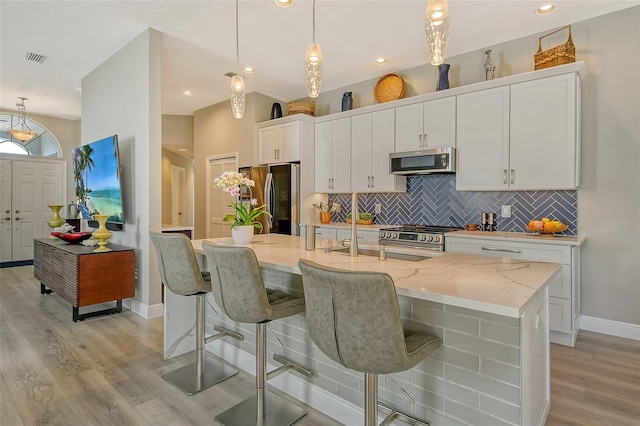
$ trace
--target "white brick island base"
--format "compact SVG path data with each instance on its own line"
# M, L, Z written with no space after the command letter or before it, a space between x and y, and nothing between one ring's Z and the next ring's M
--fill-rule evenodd
M414 405L404 396L396 384L385 376L379 376L379 399L434 426L478 425L544 425L549 407L549 352L547 317L547 287L543 285L530 295L519 316L501 315L399 294L401 314L406 328L426 331L441 337L443 345L413 369L391 376L415 401ZM268 332L268 359L272 359L273 354L279 354L298 362L313 371L311 378L288 372L268 382L347 426L363 424L364 382L362 374L344 368L324 355L309 338L304 314L269 323L273 333ZM207 344L207 349L251 374L255 374L255 326L237 323L225 316L215 303L212 296L206 298L217 312L207 306L206 333L214 334L213 325L219 325L246 336L244 341L228 340ZM189 351L193 346L193 315L186 315L193 309L191 301L167 292L165 296L166 309L165 334L165 354L167 358ZM266 285L293 293L302 291L301 275L263 266L262 271ZM284 345L283 349L273 332Z

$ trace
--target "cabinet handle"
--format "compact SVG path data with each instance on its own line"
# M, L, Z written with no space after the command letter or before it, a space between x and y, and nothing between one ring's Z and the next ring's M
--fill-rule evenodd
M503 183L506 184L507 184L507 169L504 169L503 172Z
M423 140L423 135L421 135L423 134L419 135L419 147L422 147L423 145L422 138Z
M368 186L370 189L371 185L371 176L368 176Z
M517 253L521 253L521 250L519 249L506 249L490 247L486 247L482 246L481 249L487 251L497 251L502 252Z
M514 179L515 181L514 174L514 169L510 169L510 183L513 184L514 184Z
M423 140L422 138L423 148L427 148L427 134L425 134L427 133L423 134Z
M373 188L375 186L374 183L374 176L371 176L371 187Z

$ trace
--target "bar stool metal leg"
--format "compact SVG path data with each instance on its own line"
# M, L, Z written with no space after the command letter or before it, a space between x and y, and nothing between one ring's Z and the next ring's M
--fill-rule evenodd
M257 323L256 328L256 394L217 416L214 420L225 426L290 426L306 414L305 409L272 392L266 392L267 370L267 340L266 323Z
M216 360L205 356L204 350L205 340L204 334L205 320L205 294L196 294L196 349L195 349L196 361L177 369L164 374L162 377L169 382L189 395L192 395L235 375L238 371Z

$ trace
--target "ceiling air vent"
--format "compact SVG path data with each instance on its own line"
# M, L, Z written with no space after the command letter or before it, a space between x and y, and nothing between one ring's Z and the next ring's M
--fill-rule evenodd
M27 52L23 58L24 60L39 63L43 63L46 59L47 57L43 55L31 52Z

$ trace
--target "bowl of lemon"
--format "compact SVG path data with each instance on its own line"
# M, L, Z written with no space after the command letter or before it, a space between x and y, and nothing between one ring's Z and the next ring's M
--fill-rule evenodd
M531 220L526 228L527 230L540 235L554 236L554 234L563 232L567 230L570 226L563 224L560 220L555 220L545 217L540 220Z

